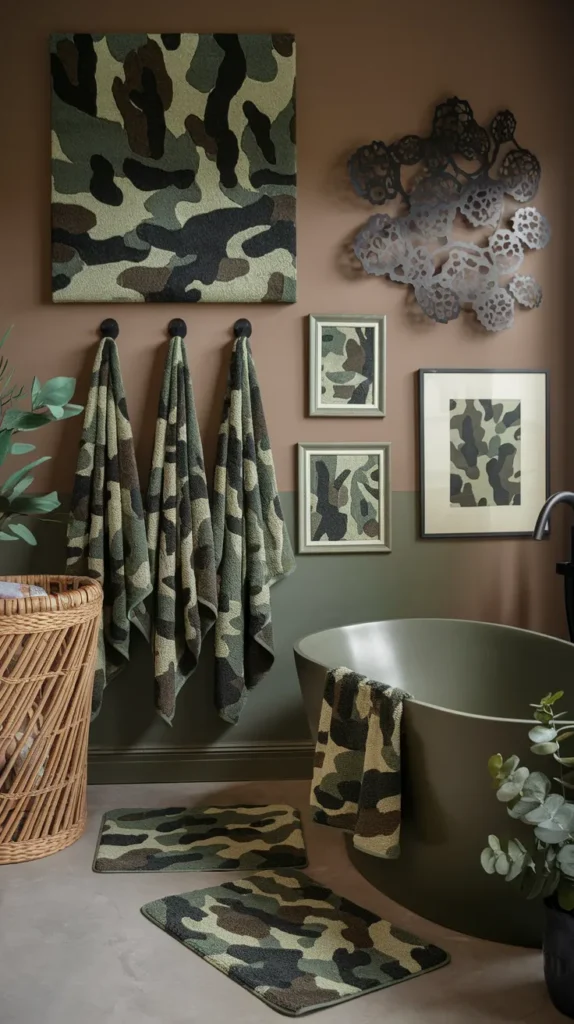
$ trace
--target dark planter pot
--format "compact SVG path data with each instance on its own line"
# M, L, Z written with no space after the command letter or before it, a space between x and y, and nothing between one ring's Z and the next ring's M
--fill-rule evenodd
M551 1001L560 1012L574 1020L574 914L562 910L546 901L545 912L543 946L545 979Z

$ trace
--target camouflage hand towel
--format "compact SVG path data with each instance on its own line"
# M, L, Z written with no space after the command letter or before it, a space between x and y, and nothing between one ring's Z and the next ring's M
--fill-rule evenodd
M85 415L68 525L67 565L78 573L88 575L101 583L104 590L103 615L94 685L92 711L94 716L99 712L106 682L119 672L129 659L130 629L132 623L149 639L149 622L144 603L151 590L144 515L131 429L115 340L105 336L99 345L92 373Z
M320 719L311 792L311 804L316 822L352 832L355 849L386 859L398 858L401 817L401 763L400 736L403 702L409 695L404 691L372 681L345 668L328 671Z
M182 337L171 338L160 399L147 501L147 523L149 554L153 585L153 641L156 688L156 706L163 719L172 724L178 692L197 667L204 636L215 621L217 599L213 539L202 447L185 347Z
M213 499L213 525L219 589L218 615L215 627L215 685L216 703L220 717L234 725L238 720L248 692L271 668L274 658L270 595L270 587L276 580L294 571L295 562L278 495L273 461L259 389L248 336L236 338L232 355L227 390L219 435Z

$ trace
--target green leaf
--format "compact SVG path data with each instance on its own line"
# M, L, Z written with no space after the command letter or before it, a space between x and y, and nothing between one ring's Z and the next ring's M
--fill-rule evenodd
M0 541L16 541L17 539L16 537L9 534L4 531L0 531Z
M574 910L574 886L562 879L559 885L557 895L558 903L563 910L570 911Z
M488 769L491 776L495 779L497 779L499 773L503 763L503 759L501 754L494 754L489 758L488 763Z
M12 431L10 430L0 429L0 464L2 464L9 453L11 449L11 445Z
M500 842L497 836L490 834L488 837L488 846L493 852L498 853L501 851L501 847Z
M495 856L492 850L488 847L482 851L480 860L484 871L489 874L494 874L495 868Z
M32 546L36 546L37 542L32 532L24 524L18 523L13 523L9 522L9 529L18 537L27 543Z
M558 730L557 735L557 739L559 743L563 742L565 740L574 736L574 729L568 726L564 726Z
M62 406L54 405L46 405L47 408L54 420L59 420L64 418L64 409Z
M541 895L542 892L546 883L546 874L542 873L536 875L531 889L527 895L527 899L531 900L536 898Z
M13 498L17 497L29 488L32 483L34 482L33 477L30 475L25 477L16 484L12 490L11 495L7 498L11 505Z
M50 460L51 456L42 456L23 467L22 467L9 476L0 488L0 493L9 496L12 492L13 488L33 469L43 463Z
M16 497L11 502L10 508L15 514L32 515L41 512L51 512L60 506L60 502L58 498L57 492L53 491L46 495Z
M554 757L557 762L565 766L574 766L574 757L561 757L554 753Z
M31 389L32 403L34 409L37 404L36 400L39 393L41 389L41 385L39 379L35 376L34 376Z
M551 726L545 726L539 725L534 727L529 731L528 735L533 744L537 744L551 742L555 740L557 735L556 729Z
M11 454L16 455L23 455L35 450L36 446L32 444L14 442L11 446Z
M520 796L524 785L529 775L529 771L526 767L522 767L515 770L499 787L496 795L498 800L505 803L508 803Z
M48 413L28 412L15 409L9 409L5 414L2 423L2 428L20 431L31 431L52 422L52 418Z
M564 874L570 878L574 878L574 844L570 843L564 846L558 851L557 858L558 865Z
M550 691L545 697L541 699L541 704L545 706L551 706L559 700L564 696L564 691L560 690L553 694Z
M70 403L67 403L63 410L63 414L62 419L70 418L75 416L82 412L84 408L82 405L78 405Z
M552 754L559 749L559 744L555 741L550 742L534 743L530 748L531 752L537 755L544 756Z
M0 340L0 347L1 349L4 345L10 334L13 329L13 325L10 325L3 335L1 339Z
M72 377L56 377L49 380L41 387L37 393L35 401L35 407L45 406L49 407L54 406L63 406L67 404L73 396L76 385L76 380Z
M495 871L498 875L502 876L506 876L508 872L510 867L510 863L506 854L502 851L497 855L495 857Z

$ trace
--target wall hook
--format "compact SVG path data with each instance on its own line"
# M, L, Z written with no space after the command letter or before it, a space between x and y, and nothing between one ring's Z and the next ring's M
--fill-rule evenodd
M114 340L119 336L119 326L117 320L109 318L102 321L100 325L100 330L102 338L110 338Z
M185 338L187 334L187 326L184 320L177 318L173 318L168 325L168 333L171 338L178 337Z
M252 333L252 324L248 319L242 318L235 322L233 330L236 338L244 337L249 338Z

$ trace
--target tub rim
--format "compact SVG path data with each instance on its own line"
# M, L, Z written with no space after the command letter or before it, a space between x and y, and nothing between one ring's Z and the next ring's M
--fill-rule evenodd
M327 671L332 667L309 656L300 648L305 640L338 630L374 625L410 622L444 622L493 627L499 630L538 637L551 642L572 648L573 644L569 641L537 631L514 626L480 620L446 617L403 616L398 618L381 619L350 623L317 631L298 638L293 645L294 652L313 664L323 668ZM505 718L498 716L477 714L465 711L461 711L419 700L414 697L409 697L409 703L415 704L454 716L494 722L515 724L532 727L535 722L534 718L527 719ZM561 725L574 725L574 719L562 718ZM375 680L382 683L382 680Z

